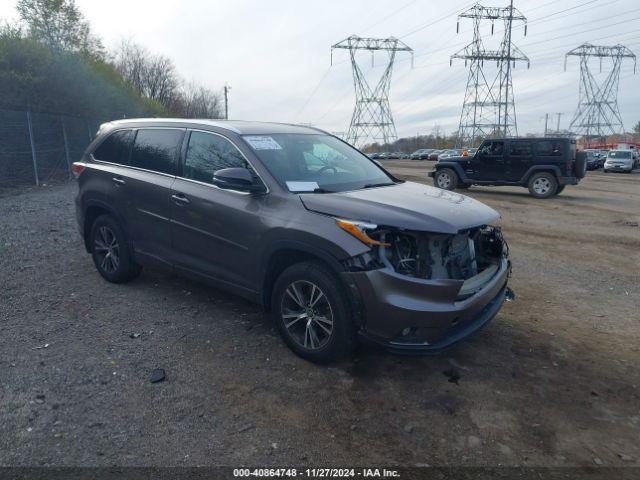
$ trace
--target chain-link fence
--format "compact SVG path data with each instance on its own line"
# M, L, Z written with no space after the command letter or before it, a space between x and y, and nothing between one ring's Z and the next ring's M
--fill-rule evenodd
M0 187L10 187L28 184L39 184L71 178L71 164L79 159L94 136L101 122L72 116L38 112L21 111L0 109Z

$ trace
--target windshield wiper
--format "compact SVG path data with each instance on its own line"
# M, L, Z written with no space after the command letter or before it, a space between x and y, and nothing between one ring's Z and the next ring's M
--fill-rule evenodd
M323 189L325 188L318 187L320 188L315 188L313 191L313 193L335 193L335 191L329 190Z
M393 182L384 182L380 183L374 183L366 184L362 187L363 189L372 188L378 187L395 185L395 183Z

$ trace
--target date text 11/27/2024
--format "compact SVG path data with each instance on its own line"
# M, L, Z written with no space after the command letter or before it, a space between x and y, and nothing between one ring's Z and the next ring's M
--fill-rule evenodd
M359 477L366 478L398 478L401 476L397 470L381 468L364 468L360 469L346 468L309 468L305 469L285 468L258 468L254 469L244 468L233 470L233 477L240 477L275 478L281 477L288 478L294 478L298 477L303 478L355 478Z

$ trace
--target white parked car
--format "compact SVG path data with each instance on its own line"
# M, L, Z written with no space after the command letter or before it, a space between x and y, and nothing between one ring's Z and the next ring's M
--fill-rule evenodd
M604 172L607 173L610 171L621 171L629 173L633 170L635 161L631 150L613 150L608 153L604 166Z

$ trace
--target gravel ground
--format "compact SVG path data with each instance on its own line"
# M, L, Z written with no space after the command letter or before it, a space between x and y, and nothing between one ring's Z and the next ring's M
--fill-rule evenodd
M127 285L109 285L98 275L77 234L73 209L75 183L3 194L0 204L0 465L112 466L223 465L498 465L617 466L640 465L640 341L640 175L591 173L578 187L569 187L558 198L542 201L527 196L523 188L472 188L468 194L500 210L514 265L513 287L519 298L505 306L487 329L440 357L400 357L370 348L360 348L351 359L329 368L306 363L289 352L259 308L240 299L160 271L146 270L140 278ZM424 182L429 162L387 161L387 166L401 177ZM168 378L162 383L149 383L152 369L165 368ZM442 373L452 369L461 376L456 383Z

